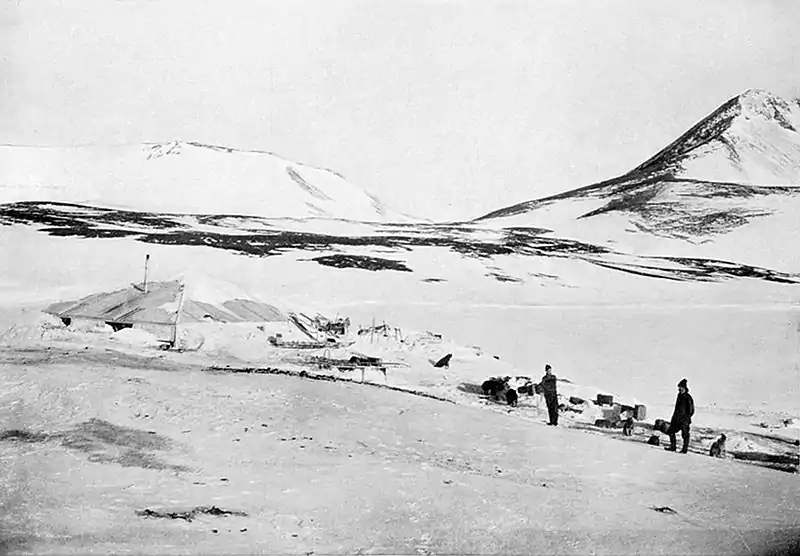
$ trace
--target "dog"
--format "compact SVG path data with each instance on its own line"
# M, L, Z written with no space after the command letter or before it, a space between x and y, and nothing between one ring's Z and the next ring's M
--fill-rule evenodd
M623 421L623 425L622 432L623 436L632 436L633 434L634 422L633 418L629 418Z
M450 362L453 354L447 354L435 363L434 362L434 367L437 368L444 368L449 369L450 365Z
M498 380L493 378L485 381L482 385L482 389L485 395L491 396L496 398L498 394L503 388L503 383Z
M496 401L506 397L505 396L510 387L508 383L511 377L491 377L482 384L482 389L485 395L492 396Z
M668 428L669 430L670 423L661 419L656 419L654 423L653 430L661 433L666 435Z
M518 400L518 395L515 389L511 388L505 394L508 405L516 408Z
M723 433L711 446L708 454L712 457L720 458L724 458L726 454L726 435Z

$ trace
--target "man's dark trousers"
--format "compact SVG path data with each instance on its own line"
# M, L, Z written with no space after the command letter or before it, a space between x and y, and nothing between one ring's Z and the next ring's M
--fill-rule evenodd
M676 433L680 431L681 433L683 445L682 450L683 453L687 453L690 440L690 423L682 422L684 423L679 423L671 424L667 431L670 439L670 450L676 450Z
M553 393L545 393L545 399L547 406L549 417L549 421L551 425L557 425L558 421L558 401L557 394Z

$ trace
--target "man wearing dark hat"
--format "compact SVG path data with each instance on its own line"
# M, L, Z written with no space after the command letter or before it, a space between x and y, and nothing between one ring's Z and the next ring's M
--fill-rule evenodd
M552 368L548 363L545 367L545 374L542 379L540 384L544 395L548 411L549 420L548 425L557 426L558 420L558 397L557 392L556 377L552 372Z
M693 399L688 390L687 380L684 378L678 384L678 392L674 412L669 427L666 432L669 436L670 440L670 446L664 449L671 451L676 451L676 432L681 431L683 444L681 453L687 454L690 437L690 430L691 418L694 413L694 404Z

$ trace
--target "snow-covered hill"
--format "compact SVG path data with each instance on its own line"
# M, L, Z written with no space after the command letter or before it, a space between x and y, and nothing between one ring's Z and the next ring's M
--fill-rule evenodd
M174 142L100 147L87 146L67 148L0 146L0 202L27 201L56 201L150 212L250 215L266 217L287 217L298 218L319 217L366 221L409 221L408 217L387 208L375 197L335 172L290 161L268 152L239 150L190 142Z
M714 257L796 271L799 264L793 247L800 239L800 101L787 102L764 91L749 90L726 103L656 155L623 176L556 195L503 208L476 219L475 223L494 228L534 226L550 229L556 235L649 254Z
M800 185L800 98L787 101L766 91L751 89L728 101L674 142L631 172L689 178L717 182L730 182L765 185Z

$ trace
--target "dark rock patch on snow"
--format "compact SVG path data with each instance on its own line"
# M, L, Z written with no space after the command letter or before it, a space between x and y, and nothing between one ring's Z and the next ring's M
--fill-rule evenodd
M311 259L322 265L340 268L356 268L374 271L389 270L411 272L411 269L406 266L402 261L373 257L357 255L330 255Z

